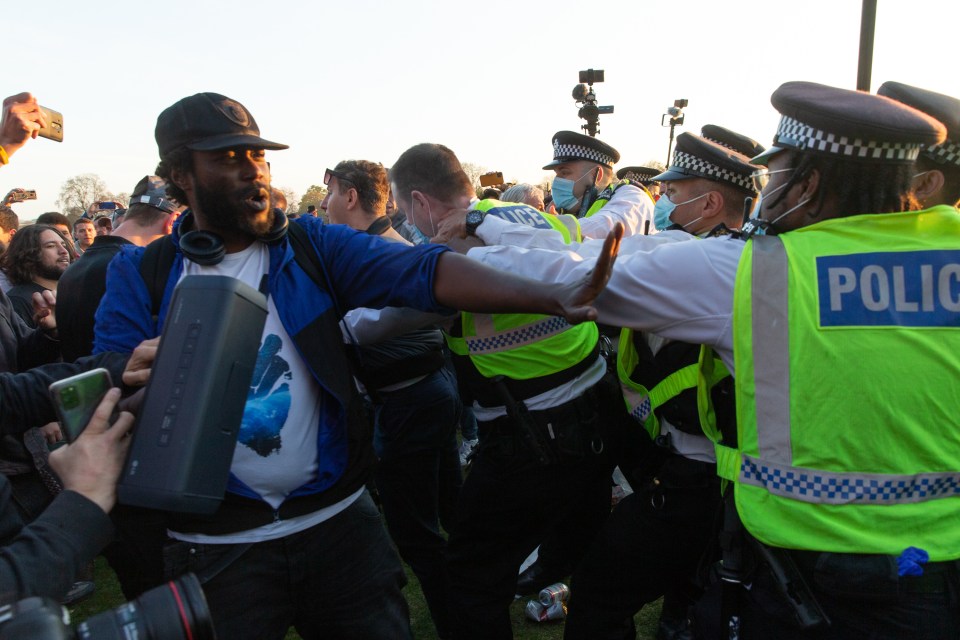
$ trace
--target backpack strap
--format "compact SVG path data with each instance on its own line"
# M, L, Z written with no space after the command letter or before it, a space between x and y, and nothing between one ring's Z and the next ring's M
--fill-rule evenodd
M139 271L149 293L151 304L151 316L154 323L159 322L159 312L166 286L176 255L176 248L172 240L166 235L153 241L146 247L139 266Z

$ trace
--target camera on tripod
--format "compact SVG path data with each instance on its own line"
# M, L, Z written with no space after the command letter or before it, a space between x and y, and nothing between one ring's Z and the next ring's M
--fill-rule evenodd
M662 115L661 125L665 127L668 126L674 127L683 124L685 117L683 109L688 106L688 99L676 99L672 107L668 107L666 113ZM665 121L666 118L670 118L669 121Z
M191 573L143 593L137 598L108 611L97 614L74 627L70 625L69 613L57 601L44 597L29 597L0 607L0 640L21 640L25 638L36 640L124 640L132 638L143 640L176 640L181 639L214 640L215 635L206 600L197 577Z
M582 105L578 112L578 116L587 122L580 127L591 137L595 137L599 129L599 115L614 113L614 105L601 106L597 105L597 99L592 84L604 82L604 70L587 69L579 71L579 84L574 87L572 94L576 103Z

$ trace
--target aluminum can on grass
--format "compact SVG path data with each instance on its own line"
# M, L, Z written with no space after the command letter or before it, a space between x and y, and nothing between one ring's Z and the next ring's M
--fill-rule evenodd
M545 607L549 607L558 602L567 602L569 598L570 592L568 586L561 582L558 582L543 589L539 592L538 599L541 604Z
M561 620L565 618L567 613L565 603L561 602L557 602L549 607L546 607L536 600L531 599L527 604L525 610L527 617L536 622L542 622L554 620Z

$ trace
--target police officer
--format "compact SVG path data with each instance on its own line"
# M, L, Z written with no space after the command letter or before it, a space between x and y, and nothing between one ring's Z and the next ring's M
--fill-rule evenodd
M552 138L554 160L543 167L544 171L553 169L556 175L552 183L551 193L558 214L571 214L579 218L582 236L588 238L603 238L617 221L624 223L626 236L641 233L652 225L652 213L644 205L647 200L642 186L626 180L615 181L613 167L620 159L620 153L608 144L596 138L570 131L559 131ZM593 219L594 214L602 209L606 215Z
M698 395L710 400L713 410L712 428L729 428L734 423L731 380L720 362L715 367L717 374L706 380L698 371L701 345L667 340L653 333L622 329L617 352L617 371L627 408L638 434L630 442L634 450L621 458L621 465L636 491L619 503L574 573L571 585L572 595L565 634L566 639L635 638L633 615L643 606L664 596L658 639L690 638L688 609L697 593L691 584L696 565L707 549L721 497L712 444L705 435L698 406ZM658 241L675 235L674 242L738 229L745 200L756 195L749 158L696 135L680 135L671 167L654 177L665 188L656 210L673 199L692 200L691 206L674 208L674 222Z
M717 445L719 475L734 484L734 500L750 551L757 556L756 569L738 577L752 588L737 591L738 606L731 616L753 638L953 637L960 626L958 566L960 451L956 422L960 384L960 285L960 212L942 205L921 211L911 186L920 149L944 142L944 125L920 112L882 97L805 82L789 82L775 91L771 100L782 116L772 148L754 162L769 162L753 228L773 237L724 238L659 246L650 252L621 256L607 290L597 302L600 320L711 346L735 377L738 442ZM515 252L500 247L473 251L487 263L509 263L514 270L552 280L581 277L580 267L557 269L578 261L557 252L526 252L520 270ZM797 619L816 626L801 631ZM790 598L779 595L785 581Z
M655 225L658 230L678 228L694 235L702 236L710 233L718 235L740 227L746 198L757 195L752 175L753 169L745 155L690 133L678 135L673 161L669 168L655 177L661 184L661 197L655 205Z
M611 465L604 454L603 426L607 423L605 412L616 407L616 387L605 380L606 367L598 348L598 330L592 322L571 326L557 318L530 314L487 315L463 313L446 337L454 357L459 383L473 399L481 443L459 497L455 519L447 545L450 608L456 638L510 638L512 634L508 611L516 584L518 566L549 529L566 516L572 505L593 504L596 515L579 523L579 531L568 530L569 537L581 537L579 557L609 511ZM437 223L468 208L481 220L484 212L471 208L477 204L472 187L453 151L441 145L420 144L404 152L389 171L392 191L410 220L425 234L435 236ZM468 214L467 225L475 221Z
M917 173L914 177L914 188L916 197L924 207L944 204L957 207L960 202L960 100L949 96L899 83L887 81L878 90L878 95L889 97L921 111L939 120L947 129L947 139L940 144L927 146L922 149L916 163Z

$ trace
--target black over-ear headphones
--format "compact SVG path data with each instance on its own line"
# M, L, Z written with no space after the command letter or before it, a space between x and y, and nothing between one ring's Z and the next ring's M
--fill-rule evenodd
M179 246L181 251L186 258L197 264L205 266L215 265L222 261L226 253L223 239L216 233L195 229L195 222L193 212L188 210L181 215L180 226ZM267 233L257 237L261 241L271 244L278 242L285 236L288 228L288 219L281 209L273 208L274 217L273 226Z

